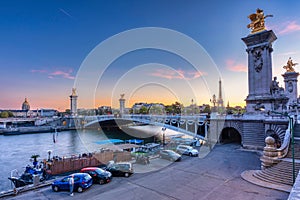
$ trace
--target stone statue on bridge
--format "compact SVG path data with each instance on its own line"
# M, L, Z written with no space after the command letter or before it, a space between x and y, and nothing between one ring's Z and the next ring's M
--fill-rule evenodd
M286 72L295 72L295 69L293 67L299 64L297 63L293 63L293 62L290 56L287 62L287 65L283 66L284 69L286 69Z
M254 13L248 16L248 17L251 21L251 23L247 25L247 28L251 28L252 30L251 34L252 33L255 33L265 30L265 18L269 17L273 17L273 15L268 15L264 16L264 14L263 10L262 10L258 8L256 11L256 13Z
M76 88L72 88L72 96L76 96Z
M272 82L271 85L270 90L271 94L275 95L282 94L283 94L284 90L283 88L279 86L279 82L277 81L277 77L274 77Z

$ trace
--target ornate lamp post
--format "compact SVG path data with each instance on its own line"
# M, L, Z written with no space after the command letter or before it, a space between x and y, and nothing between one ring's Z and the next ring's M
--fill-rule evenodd
M163 136L162 140L163 140L162 144L163 142L163 146L165 146L165 135L166 127L162 127L163 134L162 138Z
M50 150L47 151L48 155L48 161L52 160L50 159L52 151Z

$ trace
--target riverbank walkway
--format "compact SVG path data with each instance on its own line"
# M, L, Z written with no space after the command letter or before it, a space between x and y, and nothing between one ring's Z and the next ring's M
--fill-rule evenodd
M155 199L176 200L222 200L220 199L233 200L239 199L248 200L284 200L288 199L289 193L257 186L242 179L241 175L243 171L260 169L259 153L250 151L245 151L241 149L240 145L234 144L226 144L222 145L216 145L210 153L208 148L206 149L201 147L200 155L204 158L199 158L184 156L182 161L174 163L157 158L151 160L148 170L143 172L141 167L148 167L135 165L137 171L141 171L128 178L115 177L111 183L103 185L94 185L89 189L82 193L77 193L71 198L68 192L53 192L49 186L13 196L4 198L5 199L13 199L18 200L29 199L33 200L44 199L105 199L112 200L116 199L129 200L138 199L151 200ZM154 166L158 166L157 170Z

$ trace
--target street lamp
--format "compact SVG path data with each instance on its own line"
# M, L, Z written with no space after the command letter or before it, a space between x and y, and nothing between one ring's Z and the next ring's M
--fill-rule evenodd
M289 116L287 112L283 113L274 111L268 111L268 116L270 113L279 114L283 116L288 117L289 121L290 130L292 141L291 140L292 146L292 166L293 174L292 172L293 178L292 176L293 180L293 185L295 182L295 157L294 153L295 155L294 146L294 138L293 123L293 119L290 115Z
M163 139L162 137L163 143L163 148L165 145L165 135L166 127L162 127L163 135Z
M51 161L50 157L51 157L52 150L49 150L47 151L48 155L48 161Z

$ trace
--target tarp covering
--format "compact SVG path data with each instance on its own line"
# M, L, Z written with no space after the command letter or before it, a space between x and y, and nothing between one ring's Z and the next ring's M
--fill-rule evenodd
M144 140L136 139L128 139L130 140L125 140L126 143L135 144L141 144L145 141Z
M114 143L112 144L120 143L124 143L124 141L119 139L110 139L106 140L103 140L94 142L97 144L102 144L100 145L105 144Z

